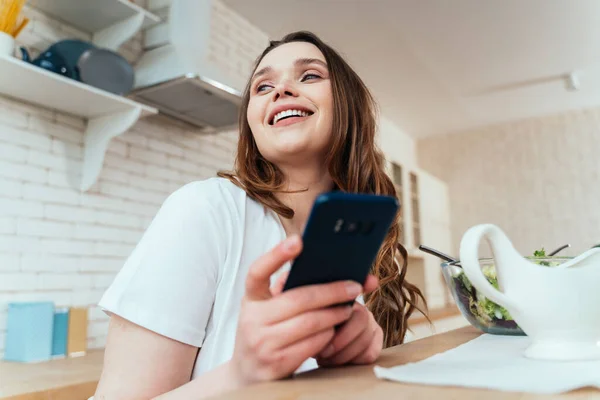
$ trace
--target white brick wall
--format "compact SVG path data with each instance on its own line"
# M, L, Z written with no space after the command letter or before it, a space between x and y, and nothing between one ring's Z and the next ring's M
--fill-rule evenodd
M236 132L223 132L218 140L160 116L141 121L121 138L115 139L98 182L86 193L78 192L71 184L70 176L79 174L82 130L66 124L67 119L53 114L52 119L44 122L50 129L33 133L26 122L20 129L0 121L0 264L0 322L4 320L7 301L32 300L55 300L58 306L69 305L90 306L95 319L90 321L89 346L103 346L107 317L97 313L94 306L141 236L146 227L167 195L189 181L213 176L218 169L231 167L236 141ZM42 117L32 108L24 114L27 119L33 118L39 123ZM6 104L17 104L2 98L2 110L7 111ZM53 135L57 132L68 132L69 139ZM153 137L142 136L149 126ZM5 322L0 327L0 336L4 336Z
M240 88L244 87L254 61L262 52L268 44L268 36L237 14L221 1L213 1L210 28L209 50L207 56L208 60L220 66L223 72L230 76L235 78L235 86ZM243 40L231 40L231 38L243 38Z
M418 154L420 165L446 182L449 187L452 234L455 254L465 231L471 226L482 223L495 223L507 233L517 249L523 254L529 255L542 246L549 250L568 242L573 246L560 254L575 255L600 242L600 209L597 202L600 197L600 175L598 167L598 152L600 148L600 109L591 109L532 119L423 140L418 143Z
M191 126L160 116L141 120L128 132L111 142L99 180L88 192L82 193L75 188L79 178L83 152L83 134L86 120L40 108L0 96L0 358L3 354L7 303L11 301L53 300L57 306L90 306L89 347L104 347L108 319L95 305L143 233L162 202L170 193L188 182L214 176L217 170L231 168L237 137L236 131L205 135ZM89 39L86 34L61 24L28 6L25 13L32 21L18 40L36 54L56 40L71 37ZM142 35L138 36L118 50L133 63L141 52ZM250 70L240 72L239 79L245 79ZM231 38L222 38L232 46L237 42Z

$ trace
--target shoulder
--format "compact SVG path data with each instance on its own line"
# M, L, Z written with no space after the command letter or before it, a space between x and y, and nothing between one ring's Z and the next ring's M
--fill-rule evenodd
M215 177L204 180L191 182L182 186L170 194L164 202L162 208L185 213L190 211L203 212L209 210L215 212L224 212L232 208L240 207L246 201L246 195L245 191L227 179Z
M192 203L199 201L216 205L220 204L223 199L233 196L237 197L245 195L245 191L227 179L218 177L214 177L203 180L190 182L177 189L168 196L167 201L175 201L183 203L187 202Z

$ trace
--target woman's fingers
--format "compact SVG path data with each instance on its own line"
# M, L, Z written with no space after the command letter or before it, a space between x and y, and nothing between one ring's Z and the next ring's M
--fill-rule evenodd
M375 320L373 316L364 306L356 304L351 319L342 326L329 344L316 358L321 366L328 366L341 365L349 363L358 364L366 364L374 362L379 356L383 346L383 332Z
M280 294L283 290L286 281L288 276L289 276L289 272L287 271L281 274L270 288L272 296L274 296Z
M289 271L286 271L279 276L276 281L271 287L271 293L273 296L282 293L285 283L289 275ZM368 275L366 280L363 286L363 293L369 293L375 290L379 285L379 280L373 275Z
M290 368L290 364L295 370L297 365L299 365L305 360L320 352L334 336L334 328L330 328L325 330L318 332L311 336L297 342L281 350L277 354L277 358L282 361L283 365L280 367Z
M352 312L351 306L337 306L308 312L271 326L269 328L269 335L275 349L280 349L311 336L321 331L334 328L337 325L347 321Z
M373 275L368 275L364 285L364 293L369 293L375 290L379 285L379 280Z
M358 337L355 338L350 344L333 354L333 356L326 358L318 358L319 364L324 366L343 365L360 356L370 348L375 338L375 330L370 326L369 329L363 330Z
M271 297L270 284L270 276L274 273L283 265L297 256L301 252L302 244L299 236L293 235L279 244L273 249L262 256L252 264L248 273L246 280L246 298L250 300L264 300Z
M292 289L281 294L275 297L269 302L267 314L272 324L289 319L305 312L344 304L352 302L362 291L362 286L355 282L351 281L341 281L325 284L310 285Z
M353 309L352 316L336 333L335 337L329 345L319 356L324 359L329 358L336 354L348 346L360 336L369 326L369 312L365 307L359 304L354 304Z
M350 361L353 364L370 364L376 361L380 354L383 346L383 331L380 329L376 329L374 337L369 348L365 351L361 353L355 358Z

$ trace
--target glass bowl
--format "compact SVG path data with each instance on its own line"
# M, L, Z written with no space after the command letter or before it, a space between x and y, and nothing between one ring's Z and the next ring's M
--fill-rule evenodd
M512 318L507 310L488 299L474 288L464 273L460 263L452 262L441 263L443 275L445 280L460 311L469 323L485 333L503 335L524 336L525 334ZM493 258L480 259L480 265L485 276L492 285L498 287ZM571 259L570 257L524 257L532 262L549 267L556 266Z

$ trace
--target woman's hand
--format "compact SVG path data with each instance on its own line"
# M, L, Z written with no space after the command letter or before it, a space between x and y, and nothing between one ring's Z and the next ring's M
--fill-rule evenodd
M334 327L348 320L352 312L352 306L333 306L353 300L362 292L362 286L354 282L340 282L296 288L273 296L270 287L270 276L288 261L297 257L301 250L301 239L297 236L292 236L256 261L250 268L246 282L246 292L242 302L236 336L234 353L229 365L240 385L286 377L293 373L305 360L318 354L331 342L335 335Z
M316 356L318 362L320 366L334 366L348 364L369 364L374 362L380 355L383 345L383 332L381 328L374 318L373 314L362 304L355 302L352 308L353 312L349 320L344 323L336 332L334 336L326 348ZM364 285L363 293L370 293L378 287L378 281L375 276L369 275ZM277 281L271 290L273 295L278 295L282 290L288 274L283 274Z
M327 347L317 356L317 361L320 366L334 366L348 364L372 364L379 356L383 346L383 333L382 329L375 320L373 315L363 304L355 303L353 307L353 312L351 318L343 324Z

